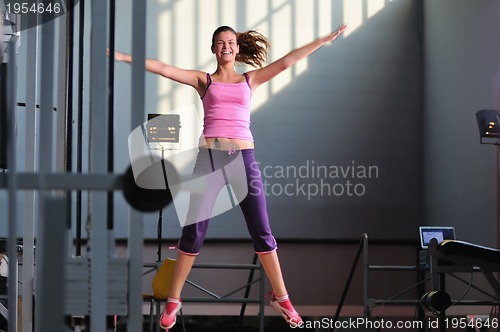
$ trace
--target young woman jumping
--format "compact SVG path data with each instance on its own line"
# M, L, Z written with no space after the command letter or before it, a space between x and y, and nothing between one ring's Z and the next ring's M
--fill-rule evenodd
M245 167L248 193L240 204L254 247L272 287L273 295L269 305L278 310L288 323L297 326L302 320L290 301L284 282L276 249L277 245L270 228L267 211L265 193L263 189L261 175L254 154L254 141L250 128L250 102L252 93L259 87L302 59L307 57L326 43L333 41L348 28L345 24L332 33L294 50L276 61L266 65L269 42L262 34L252 30L240 33L227 26L218 27L213 34L211 50L215 57L217 64L216 70L211 74L196 70L186 70L152 59L146 59L145 70L194 88L202 100L204 111L204 144L200 148L194 172L211 172L225 163L224 159L236 148L241 154ZM212 206L220 189L211 187L206 193L191 194L191 198L202 202L190 206L188 214L198 218L196 222L183 227L182 235L179 241L178 255L169 297L160 319L161 328L168 329L173 327L176 321L176 316L181 307L181 291L204 240L208 225ZM258 68L241 74L236 71L235 66L236 62L247 64ZM116 51L115 60L132 63L132 56Z

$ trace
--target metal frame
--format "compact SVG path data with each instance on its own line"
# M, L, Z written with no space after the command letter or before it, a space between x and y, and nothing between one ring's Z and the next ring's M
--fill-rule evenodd
M34 252L35 226L38 218L36 212L38 201L38 195L33 191L24 192L23 246L22 285L22 320L21 325L24 332L31 332L33 329L33 310L34 280L35 268L34 264L35 260ZM38 27L36 27L26 30L26 101L25 110L26 114L25 151L25 168L27 172L35 172L36 164L37 153L35 140L36 124L36 100L37 72L36 68L37 58L36 54L38 38Z
M425 283L430 280L430 277L422 278L421 272L422 274L429 270L429 267L424 265L410 265L406 266L392 265L369 265L369 252L368 237L366 236L363 242L363 295L364 317L368 319L371 315L371 308L381 305L418 305L420 300L399 300L398 298L408 292L413 290L418 287L422 287ZM387 272L402 271L419 273L417 276L417 282L391 296L383 299L374 299L369 297L369 271L383 271ZM419 316L423 313L419 310Z
M444 255L440 255L435 248L437 243L434 238L429 246L430 260L430 265L410 265L406 266L386 265L369 265L368 236L363 240L363 253L364 257L363 278L364 318L370 318L371 314L371 309L376 306L389 305L417 305L419 311L418 315L422 320L424 316L423 308L420 308L420 298L413 300L398 300L399 297L416 288L423 287L429 280L431 285L431 290L445 290L445 276L448 275L463 283L467 284L467 281L455 275L454 273L472 272L470 273L483 272L487 280L492 287L495 294L492 294L478 287L471 284L472 288L491 298L491 300L470 300L452 301L455 305L468 306L500 305L500 285L490 272L500 272L500 265L495 269L481 268L476 266L464 264L457 264L443 263ZM368 297L368 284L370 271L404 271L418 273L417 282L405 289L389 297L382 299L376 299ZM430 275L424 277L425 272Z
M92 134L90 138L91 175L54 173L54 165L59 172L64 172L62 155L64 149L60 140L63 135L64 127L63 106L66 102L62 86L65 79L64 70L60 71L58 78L54 77L54 55L66 47L63 23L59 24L60 37L57 43L55 39L57 21L51 21L27 31L27 51L26 120L26 173L19 175L15 166L15 152L16 148L13 130L9 132L9 172L1 174L0 189L8 189L9 232L8 237L9 248L8 252L11 262L9 266L9 299L17 299L17 259L15 250L17 235L16 197L19 190L26 189L24 232L25 257L23 263L23 331L31 331L32 319L34 274L34 226L42 212L46 214L40 223L44 223L44 219L57 219L56 211L62 210L49 207L58 201L53 190L75 190L79 188L92 191L92 217L99 221L103 210L100 205L107 190L120 190L120 175L105 174L108 180L98 184L103 178L97 174L105 173L107 169L101 167L102 155L106 156L106 149L96 148L101 143L96 141L106 133L105 119L107 98L106 89L99 86L106 81L106 40L102 38L102 31L106 30L106 2L94 0L93 6L91 42L90 109ZM108 270L108 257L101 252L109 252L108 247L112 245L106 234L106 228L98 221L93 223L89 245L92 251L90 264L91 276L91 329L97 331L105 330L106 319L104 309L108 302L105 291L108 286L102 277ZM55 300L53 296L43 296L44 291L50 290L50 284L47 280L62 280L65 274L59 271L65 260L59 259L50 262L59 268L53 269L42 263L42 257L51 253L50 245L58 242L48 240L49 235L56 233L40 234L40 240L37 244L38 262L36 321L37 329L47 330L54 321L49 322L48 318L62 315L53 303L43 303ZM132 212L135 228L130 231L131 242L136 244L130 259L130 266L142 266L142 215ZM15 128L15 110L16 102L15 75L9 75L9 128ZM56 129L59 140L55 153L52 146L54 82L58 84L58 108L63 111L56 115L58 119ZM17 331L17 301L10 301L8 310L9 332ZM41 63L40 80L44 83L37 87L37 54ZM40 111L35 114L35 101L38 88L40 93ZM15 67L15 55L12 51L9 60L9 70L13 71ZM131 325L140 326L142 322L142 315L138 315L138 319L132 321ZM141 1L134 1L135 6L143 7L145 12L145 3ZM65 64L67 60L63 53L59 58L60 63ZM132 300L140 309L141 297L136 300ZM65 222L60 222L60 230L65 231ZM69 251L62 248L58 248L63 256ZM145 19L135 23L143 27ZM34 125L38 116L40 124L38 128ZM37 129L45 135L34 135ZM41 38L39 46L37 38L40 31ZM134 105L145 103L143 98ZM37 203L40 197L41 204L38 210ZM138 124L142 122L142 118L134 122ZM136 89L145 89L143 84ZM84 184L95 183L94 187ZM67 179L72 179L67 183L62 185ZM63 306L62 300L56 304ZM65 248L70 242L61 245ZM34 165L37 158L38 168ZM140 277L141 269L137 268ZM18 181L20 177L21 187Z
M15 42L12 38L8 43L9 61L7 65L8 82L7 91L7 159L9 170L7 175L8 181L8 239L9 237L7 252L9 259L8 288L8 303L9 307L8 314L8 332L16 332L17 328L17 319L18 305L17 301L18 295L18 273L17 246L16 241L17 237L17 169L15 160L16 152L16 147L15 134L14 130L16 121L15 116L15 108L17 96L15 87L17 83L16 76L16 65Z
M187 284L195 288L208 295L208 297L183 297L183 303L241 303L240 322L244 315L247 303L255 303L259 304L259 331L264 332L265 304L265 272L262 265L257 262L257 254L255 254L252 264L237 264L195 263L192 269L211 269L234 270L248 270L250 271L247 283L223 295L219 295L196 283L188 279L186 281ZM249 298L249 294L251 286L259 282L259 298ZM151 305L155 304L157 315L160 309L160 303L165 300L150 297ZM153 268L145 274L156 270L158 263L146 264L143 266ZM231 296L245 289L244 297L231 297ZM259 271L259 277L254 280L253 275L255 271ZM153 309L151 306L149 315L153 317ZM183 331L185 331L184 322L183 323ZM159 331L159 325L157 324L157 331ZM152 331L152 326L150 330Z
M253 273L251 271L248 282L240 287L235 289L224 295L218 295L199 285L187 279L186 283L192 286L210 296L211 297L189 297L183 298L183 302L187 303L191 302L200 303L242 303L243 305L240 317L241 320L246 304L251 303L259 303L259 331L264 332L265 304L265 274L262 265L257 263L255 258L253 264L194 264L192 268L197 269L241 269L253 271L259 270L260 274L259 279L253 280ZM248 298L250 286L258 282L259 284L259 298ZM244 289L246 289L245 297L241 298L231 298L230 296Z
M138 0L134 0L132 11L134 13L132 25L132 56L134 60L132 64L132 85L131 90L135 92L131 94L131 109L134 110L144 109L145 103L145 46L146 24L146 1ZM129 284L142 285L143 247L143 215L131 208L130 207L128 253L130 261L129 270ZM141 331L143 319L142 312L142 287L131 287L129 291L129 317L128 328L132 331ZM138 112L131 111L131 131L143 122L143 116Z
M67 206L65 198L52 198L47 196L41 204L44 207L38 234L37 257L37 277L36 288L37 290L35 311L41 315L35 315L35 331L64 331L64 299L65 287L60 287L65 284L65 277L66 235L66 212ZM9 330L11 326L9 323Z

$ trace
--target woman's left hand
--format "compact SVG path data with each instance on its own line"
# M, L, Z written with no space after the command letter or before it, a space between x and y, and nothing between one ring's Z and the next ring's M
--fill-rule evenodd
M348 26L345 22L344 24L337 29L337 30L326 37L326 42L331 42L333 41L343 33L348 27Z

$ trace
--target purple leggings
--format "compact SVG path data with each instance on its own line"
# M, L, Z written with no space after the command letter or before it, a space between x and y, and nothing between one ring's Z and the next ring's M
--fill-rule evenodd
M260 170L255 158L253 149L244 149L232 155L225 151L200 148L194 170L194 175L206 175L225 166L240 153L245 167L246 179L242 176L237 177L230 170L224 175L227 183L238 185L238 181L248 188L248 195L239 198L238 190L234 191L245 219L256 253L263 254L276 250L277 246L276 241L271 232L268 218L265 193L263 187ZM197 255L204 241L210 219L210 217L183 227L182 235L179 241L179 251L189 255ZM201 193L191 193L191 200L196 200L196 204L190 204L188 214L210 215L214 203L218 195L225 183L214 185L208 184L208 189Z

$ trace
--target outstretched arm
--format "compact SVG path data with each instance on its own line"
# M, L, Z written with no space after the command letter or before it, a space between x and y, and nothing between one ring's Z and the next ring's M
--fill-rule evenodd
M206 84L206 73L196 70L185 70L162 62L154 59L145 59L145 69L152 73L161 75L174 81L194 87L198 92L203 91ZM124 62L130 64L132 63L132 55L116 51L115 54L115 61Z
M324 37L316 39L312 42L290 52L283 57L273 62L265 67L248 72L252 83L252 89L256 88L260 85L270 80L286 69L308 56L325 44L325 43L334 41L335 39L347 29L347 24L344 24L334 32Z

